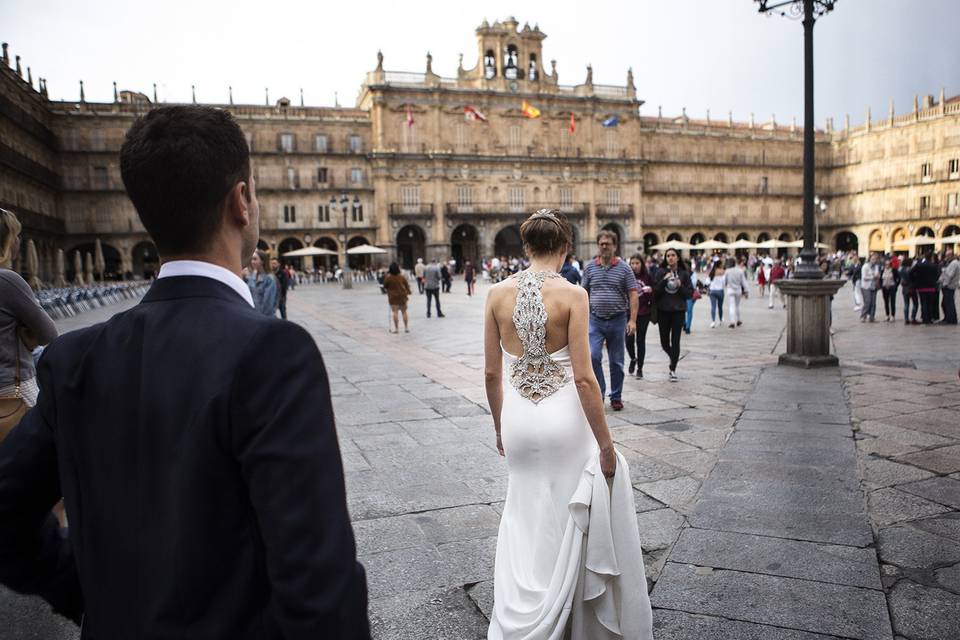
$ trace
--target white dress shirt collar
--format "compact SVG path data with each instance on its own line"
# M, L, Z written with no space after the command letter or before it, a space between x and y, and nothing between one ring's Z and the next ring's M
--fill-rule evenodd
M248 286L239 276L225 268L208 262L192 260L177 260L163 263L158 274L157 279L180 276L199 276L214 279L228 286L244 299L250 306L254 307L252 295Z

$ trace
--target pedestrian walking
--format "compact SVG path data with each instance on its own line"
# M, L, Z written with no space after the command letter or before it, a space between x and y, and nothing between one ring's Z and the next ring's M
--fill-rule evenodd
M919 296L913 284L911 275L913 264L912 258L907 257L902 262L898 271L900 276L901 288L904 307L904 316L905 324L918 324L917 317L919 311Z
M610 374L610 406L616 411L622 410L623 366L625 344L624 335L634 334L638 303L636 277L626 262L617 257L617 237L612 232L604 230L597 235L598 255L593 261L588 263L583 275L583 286L589 294L590 317L589 322L589 341L593 368L601 391L601 398L605 395L606 385L602 367L603 348L606 343Z
M689 272L675 249L666 249L664 262L661 267L660 278L655 285L654 291L658 317L658 324L661 346L669 358L669 380L675 383L678 379L676 370L679 359L681 335L686 311L686 302L693 294L694 287Z
M476 270L473 264L470 260L465 260L463 269L464 279L467 289L467 295L472 296L474 292L474 288L476 276Z
M580 271L574 263L573 261L572 254L568 254L562 267L561 268L560 275L573 284L579 285L583 279Z
M912 284L919 296L922 324L932 324L934 320L935 300L936 289L939 276L938 270L932 259L929 250L923 257L914 263L910 272L910 277Z
M441 276L442 292L447 293L451 293L452 280L452 276L450 268L448 264L445 263L440 266Z
M691 270L690 274L693 290L691 297L686 299L686 309L683 329L686 334L690 334L691 332L694 307L696 301L702 297L702 287L697 270Z
M255 309L264 315L272 317L276 315L279 302L279 289L276 278L267 267L268 261L267 255L262 250L256 250L250 260L250 269L247 284L253 297Z
M768 281L767 277L768 271L764 267L762 261L758 266L756 272L757 282L759 289L759 295L762 299L765 294L766 286Z
M896 312L897 290L901 282L899 271L894 265L892 260L887 259L884 264L881 274L880 281L884 304L885 318L887 322L893 322L896 318Z
M724 293L726 286L725 270L722 262L718 261L713 263L708 275L708 294L710 299L711 309L711 328L716 328L718 321L721 326L723 323L723 313Z
M956 325L958 322L955 295L957 289L960 284L960 262L957 258L952 250L947 250L944 257L943 265L939 280L939 284L941 288L942 298L941 304L943 312L942 324Z
M727 258L725 277L726 284L725 297L729 302L728 320L730 328L735 328L742 325L740 310L741 300L749 295L747 279L742 266L742 259Z
M861 267L860 284L863 302L860 318L861 322L875 321L876 303L877 290L880 282L881 269L878 261L878 257L876 253L871 253L867 262Z
M425 266L422 258L417 258L416 264L414 266L414 272L417 283L419 293L423 295L425 290L424 285L424 278Z
M388 297L388 303L392 317L392 333L399 333L399 316L402 315L405 332L409 332L409 317L407 308L408 298L412 294L407 278L401 272L397 263L393 262L389 265L388 272L383 281L383 287Z
M278 308L281 319L287 320L287 313L286 306L288 289L293 288L293 282L295 278L287 268L281 266L279 260L271 256L270 261L271 268L278 284Z
M653 292L654 281L646 267L642 254L634 254L630 259L629 265L635 276L638 295L638 300L636 320L636 328L633 336L625 334L626 348L630 359L628 374L635 374L637 379L642 379L645 356L645 344L647 331L650 323L652 307L654 299Z
M423 287L426 294L427 308L426 318L431 318L431 298L435 298L436 303L437 318L441 318L445 317L441 310L440 304L441 270L437 258L432 258L430 264L423 269Z
M864 259L860 257L855 257L848 272L852 284L854 303L854 310L861 310L864 302L861 287L861 276Z
M769 288L769 297L768 308L772 309L774 306L774 297L777 296L783 308L787 307L781 289L774 284L778 281L786 278L786 271L780 259L776 259L770 271Z

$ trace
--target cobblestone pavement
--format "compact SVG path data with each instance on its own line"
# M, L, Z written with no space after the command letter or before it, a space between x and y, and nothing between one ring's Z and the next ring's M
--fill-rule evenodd
M445 318L425 319L424 296L411 298L412 333L389 334L387 304L375 285L361 284L347 293L334 285L302 285L290 294L289 316L313 333L329 370L359 554L368 571L374 636L381 639L483 638L492 598L492 565L506 470L495 449L483 391L481 318L485 286L471 299L457 281L452 294L442 296ZM722 525L699 526L696 520L717 501L727 469L749 468L735 460L739 450L756 445L749 423L779 420L776 354L781 349L785 312L754 296L744 302L743 327L709 329L709 301L697 302L692 335L684 336L679 384L667 383L667 363L653 326L647 337L646 380L626 379L624 412L607 412L615 441L630 463L639 523L651 583L686 570L708 577L700 594L674 590L673 596L692 601L713 589L743 592L742 605L715 611L671 604L667 588L654 587L658 638L764 638L891 637L879 614L827 628L788 612L749 610L751 593L797 598L792 588L806 580L856 600L854 589L879 589L862 562L857 566L867 577L791 576L790 569L747 568L707 575L725 566L703 550L743 547L757 541L732 537L738 528ZM864 505L855 483L860 479L877 548L892 621L898 635L911 640L960 637L960 537L960 334L955 327L907 327L900 323L860 324L851 308L848 287L835 300L835 344L843 366L839 372L809 375L799 383L811 394L822 388L826 410L842 415L830 428L855 430L857 454L841 464L853 479L852 496ZM42 624L62 625L38 636L23 620L40 618L35 601L0 591L0 628L15 629L13 638L64 638L76 635L53 617ZM828 542L788 542L764 551L782 565L805 550L873 553L870 539L851 541L842 537ZM124 307L117 305L60 324L62 330L101 320ZM782 436L805 450L800 438L822 438L820 431ZM863 611L876 611L876 598ZM731 497L726 508L741 508ZM704 530L721 529L705 538Z

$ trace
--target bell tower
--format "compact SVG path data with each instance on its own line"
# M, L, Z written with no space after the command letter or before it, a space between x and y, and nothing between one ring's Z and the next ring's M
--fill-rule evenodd
M464 78L476 82L480 87L502 91L537 91L544 80L544 73L542 65L542 42L546 35L535 25L532 29L528 23L518 30L519 23L513 16L502 22L496 21L491 25L485 20L476 30L478 49L478 64L474 69L463 74Z

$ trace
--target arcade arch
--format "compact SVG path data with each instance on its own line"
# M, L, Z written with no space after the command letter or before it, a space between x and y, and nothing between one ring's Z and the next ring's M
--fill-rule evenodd
M396 236L396 247L398 260L402 269L412 270L418 258L425 258L426 236L422 228L416 225L411 224L405 226L399 230Z

